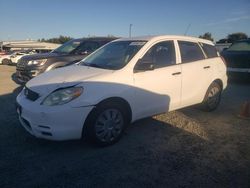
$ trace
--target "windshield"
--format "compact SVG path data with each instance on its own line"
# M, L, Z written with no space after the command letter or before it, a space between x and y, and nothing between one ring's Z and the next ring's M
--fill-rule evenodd
M81 43L81 41L77 40L73 40L69 41L59 47L52 52L60 53L67 54L68 54L70 53L78 47Z
M96 67L106 69L117 70L123 68L133 57L142 47L146 42L147 41L118 41L116 42L112 42L100 49L95 52L83 60L80 64L80 65Z
M238 42L231 45L228 49L228 51L250 51L250 42L245 41L243 42Z

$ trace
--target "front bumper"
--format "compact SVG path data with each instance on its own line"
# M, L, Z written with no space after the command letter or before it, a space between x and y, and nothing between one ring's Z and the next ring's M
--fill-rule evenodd
M19 82L26 82L33 78L34 77L42 73L44 69L43 67L34 67L30 68L26 66L23 67L18 64L17 63L16 73L16 77Z
M23 95L19 94L17 98L17 109L19 120L21 124L28 132L36 137L51 140L65 140L80 139L82 136L82 132L84 123L87 117L90 112L95 106L81 107L72 107L69 105L65 105L53 107L49 107L37 104L29 100Z

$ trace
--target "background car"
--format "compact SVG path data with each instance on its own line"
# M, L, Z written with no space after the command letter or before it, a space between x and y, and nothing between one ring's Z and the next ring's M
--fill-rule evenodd
M241 78L245 78L249 79L250 77L250 39L245 39L247 40L241 40L234 43L227 49L223 50L221 53L226 62L227 68L227 72L229 77L234 78L240 79Z
M6 54L8 52L4 51L0 51L0 57Z
M0 57L0 64L7 65L11 63L10 56L14 53L12 52L7 52L3 53Z
M111 37L96 37L92 38L74 39L67 42L56 49L49 53L37 54L33 55L25 56L20 59L17 64L16 75L18 81L24 83L36 76L44 72L57 68L73 64L81 60L88 55L103 45L115 39Z
M13 51L5 52L5 54L1 55L0 58L0 64L7 65L16 65L17 61L22 57L26 55L28 55L36 53L35 51L31 50L27 50L23 51Z
M33 50L28 50L24 51L20 51L14 52L14 53L10 55L11 64L17 64L18 60L22 58L23 56L28 55L35 54L37 53Z

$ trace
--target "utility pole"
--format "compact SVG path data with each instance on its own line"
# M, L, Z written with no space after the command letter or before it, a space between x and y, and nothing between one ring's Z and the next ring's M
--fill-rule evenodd
M129 27L129 38L131 38L131 34L132 26L134 24L130 24Z

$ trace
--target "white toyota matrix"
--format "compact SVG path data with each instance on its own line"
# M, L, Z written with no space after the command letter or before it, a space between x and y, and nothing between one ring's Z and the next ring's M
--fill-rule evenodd
M209 111L215 110L219 104L222 92L227 85L226 66L216 50L212 42L201 39L183 36L167 36L156 36L118 39L100 48L77 64L72 66L61 68L41 74L28 82L17 98L17 108L20 122L29 133L37 137L53 140L79 139L85 136L96 143L102 145L112 144L119 140L126 126L130 123L142 118L182 108L188 106L201 103L204 110Z

